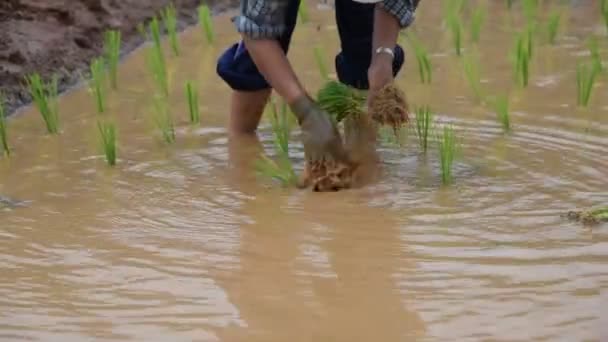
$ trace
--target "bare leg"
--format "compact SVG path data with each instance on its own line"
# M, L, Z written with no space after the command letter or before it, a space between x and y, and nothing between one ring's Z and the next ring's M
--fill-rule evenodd
M257 129L259 123L265 107L271 93L271 89L266 89L262 90L249 92L235 91L232 93L229 131L230 135L247 135L254 134Z

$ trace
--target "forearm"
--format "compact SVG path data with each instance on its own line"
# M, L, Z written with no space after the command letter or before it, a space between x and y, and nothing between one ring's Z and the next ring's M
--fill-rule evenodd
M284 98L287 103L292 103L306 93L299 82L290 63L278 42L272 39L254 39L244 36L243 38L247 48L255 64L260 72L275 91Z
M378 58L382 58L383 54L380 55L376 54L376 50L380 47L390 48L392 49L396 46L401 27L397 18L386 10L381 6L376 6L375 12L372 51L372 61L374 61Z

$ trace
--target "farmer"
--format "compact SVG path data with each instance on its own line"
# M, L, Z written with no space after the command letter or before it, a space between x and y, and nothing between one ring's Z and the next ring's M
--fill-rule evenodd
M297 118L301 127L303 143L308 156L312 159L331 154L336 160L348 161L338 132L329 116L311 98L298 79L287 57L291 36L296 25L299 0L241 0L241 14L234 19L237 31L242 35L242 40L225 51L218 61L217 71L221 78L233 89L230 117L230 133L234 135L254 133L257 128L272 88L284 99ZM373 93L391 82L400 70L404 62L404 52L397 42L399 31L409 26L414 21L414 13L420 0L335 0L336 19L341 43L341 52L335 57L335 65L339 81L353 87L369 91L369 101L373 101Z

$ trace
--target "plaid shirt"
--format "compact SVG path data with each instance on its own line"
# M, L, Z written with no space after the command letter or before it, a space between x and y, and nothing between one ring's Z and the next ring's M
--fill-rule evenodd
M254 39L269 38L277 38L286 30L285 19L288 5L290 0L241 0L241 15L235 18L235 24L239 33L242 33ZM397 18L401 27L406 29L414 20L414 13L420 0L384 0L379 4L386 10Z

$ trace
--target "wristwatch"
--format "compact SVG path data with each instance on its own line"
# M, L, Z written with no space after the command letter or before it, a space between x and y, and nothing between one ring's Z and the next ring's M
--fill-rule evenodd
M393 49L385 47L378 47L375 52L377 53L375 54L385 53L389 54L393 59L395 56Z

